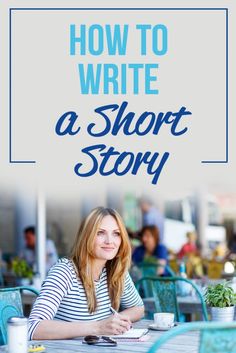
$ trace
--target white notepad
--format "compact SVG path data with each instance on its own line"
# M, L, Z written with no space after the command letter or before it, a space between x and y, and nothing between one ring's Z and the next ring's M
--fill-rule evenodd
M123 333L125 334L119 335L113 335L109 337L111 337L115 339L138 339L147 334L148 333L148 329L137 329L133 328Z

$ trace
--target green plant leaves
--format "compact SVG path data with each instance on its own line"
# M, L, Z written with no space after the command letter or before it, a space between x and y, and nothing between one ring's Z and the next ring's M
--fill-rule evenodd
M230 283L226 281L215 285L209 285L204 295L205 300L207 305L214 307L220 307L220 308L232 306L236 304L236 295L232 287L230 287Z
M12 264L12 269L16 276L19 277L23 278L27 278L31 279L33 275L33 271L31 268L24 259L21 259L17 257L13 259Z

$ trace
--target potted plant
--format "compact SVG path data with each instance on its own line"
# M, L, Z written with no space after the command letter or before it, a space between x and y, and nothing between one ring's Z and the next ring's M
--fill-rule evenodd
M206 304L211 307L211 315L213 321L233 321L234 317L234 312L236 301L236 295L232 287L231 288L229 282L225 281L226 282L219 283L215 285L209 285L206 290L204 296Z
M20 285L29 285L32 279L33 275L33 271L32 269L27 263L24 259L21 259L17 257L13 259L12 264L12 270L15 275L16 275L17 279L17 284Z

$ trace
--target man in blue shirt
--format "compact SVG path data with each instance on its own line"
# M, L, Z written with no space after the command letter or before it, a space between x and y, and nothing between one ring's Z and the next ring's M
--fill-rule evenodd
M164 218L162 214L160 212L153 204L150 198L146 197L142 197L140 201L140 206L142 213L143 218L142 220L143 226L146 226L155 225L159 231L159 239L160 243L163 243L164 237Z

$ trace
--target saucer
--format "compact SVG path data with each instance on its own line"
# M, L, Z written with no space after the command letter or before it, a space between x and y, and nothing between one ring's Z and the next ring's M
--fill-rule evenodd
M176 324L173 323L170 327L162 327L158 326L154 323L149 325L149 329L153 330L162 331L167 331L175 326Z

